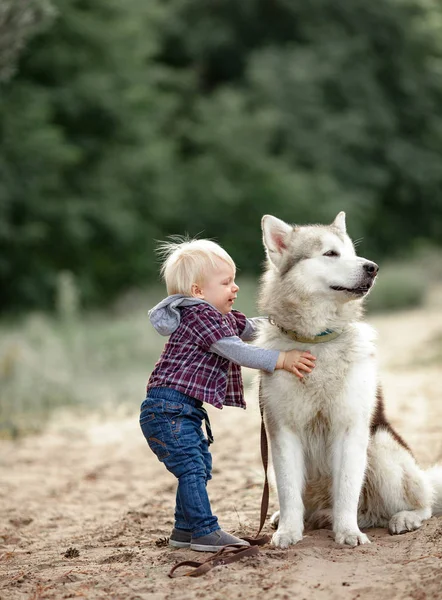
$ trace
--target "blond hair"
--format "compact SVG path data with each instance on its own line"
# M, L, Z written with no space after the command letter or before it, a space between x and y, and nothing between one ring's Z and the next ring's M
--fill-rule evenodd
M164 260L161 270L161 274L165 281L168 294L182 294L188 296L192 295L191 289L193 284L201 285L210 271L217 268L216 259L221 259L230 265L235 273L236 269L235 263L226 251L216 243L207 239L196 239L192 240L179 238L174 238L174 241L161 243L157 251Z

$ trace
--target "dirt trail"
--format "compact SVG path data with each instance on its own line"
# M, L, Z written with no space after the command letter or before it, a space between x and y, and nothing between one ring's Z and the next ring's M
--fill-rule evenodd
M150 452L138 428L136 410L128 418L126 410L105 419L95 414L81 421L69 414L60 415L43 435L14 442L0 442L0 600L80 598L134 599L247 598L253 599L265 593L268 598L337 599L442 599L442 518L431 518L419 531L392 538L384 529L368 530L372 545L352 549L335 545L329 530L314 531L287 552L265 546L259 556L233 565L216 568L203 578L168 579L167 573L175 562L196 557L191 551L173 550L161 545L171 529L175 481ZM440 362L432 355L434 340L442 335L442 313L426 310L372 320L379 332L380 361L388 414L424 466L442 458L442 415ZM259 451L259 414L253 392L249 394L249 410L210 410L215 435L214 454L214 479L208 486L213 507L224 529L242 535L254 533L258 522L262 479ZM273 492L270 509L276 509L276 498Z

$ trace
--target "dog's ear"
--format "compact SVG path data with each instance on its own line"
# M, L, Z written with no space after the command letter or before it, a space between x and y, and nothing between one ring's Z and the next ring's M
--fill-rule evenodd
M293 227L281 220L271 215L264 215L261 222L263 234L263 242L266 249L268 258L274 265L278 267L283 257L284 252L288 246L293 233Z
M341 231L341 232L345 234L346 232L346 220L345 222L346 215L344 211L340 211L331 225L337 228Z

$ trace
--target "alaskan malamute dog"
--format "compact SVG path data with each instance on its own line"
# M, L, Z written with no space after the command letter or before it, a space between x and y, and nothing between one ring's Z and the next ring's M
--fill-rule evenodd
M345 227L345 213L341 212L330 226L292 226L268 214L262 219L263 238L269 264L261 282L260 310L270 318L263 326L256 342L258 346L282 350L297 349L309 350L317 357L316 368L302 380L282 370L269 374L261 373L261 394L276 480L280 510L272 519L279 524L271 543L283 549L301 540L305 521L315 527L331 522L337 543L353 546L368 543L369 539L359 528L387 526L393 535L419 529L423 520L442 513L442 467L434 467L427 472L420 469L406 444L386 420L377 376L375 333L368 324L361 322L362 300L374 283L378 270L376 263L357 256Z

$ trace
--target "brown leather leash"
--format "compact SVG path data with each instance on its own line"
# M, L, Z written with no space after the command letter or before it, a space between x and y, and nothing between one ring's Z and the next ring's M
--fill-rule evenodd
M259 535L264 525L268 511L269 501L268 465L268 440L265 427L264 416L264 411L262 397L262 391L261 380L260 378L259 387L259 405L261 417L261 426L260 443L262 464L263 466L265 478L262 494L260 516L260 523L258 531L254 538L249 538L245 537L243 538L251 544L258 545L263 545L270 541L270 536L265 536L258 538Z
M215 566L229 564L251 556L255 556L259 554L259 547L270 541L270 536L266 536L258 537L264 525L267 514L269 502L268 463L268 441L265 426L261 387L261 380L259 386L259 403L261 418L261 434L260 439L261 457L264 470L265 478L261 502L260 525L257 533L254 538L246 537L242 538L251 545L245 546L234 544L223 546L219 551L203 561L182 561L173 566L168 575L169 577L173 578L181 576L198 577L205 574ZM185 566L193 568L184 573L176 573L177 570Z
M212 569L214 566L229 564L240 560L240 559L256 555L259 553L259 549L257 545L241 546L237 544L223 546L216 554L214 554L205 560L200 562L196 561L183 561L175 565L170 571L168 575L169 577L173 578L181 576L196 577L202 576ZM184 573L176 574L176 570L184 566L194 567L193 569Z

